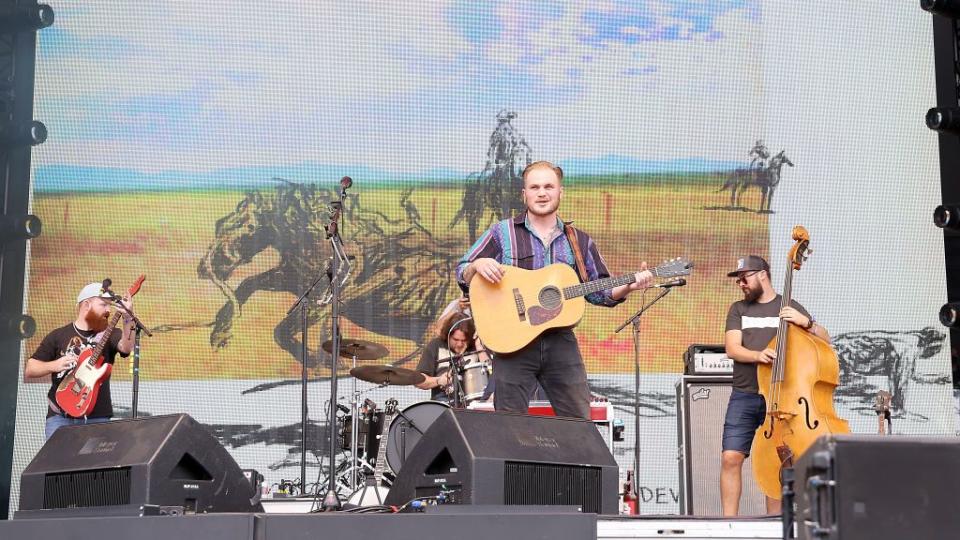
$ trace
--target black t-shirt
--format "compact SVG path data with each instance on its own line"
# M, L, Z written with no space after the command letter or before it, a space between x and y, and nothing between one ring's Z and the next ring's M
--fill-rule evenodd
M444 346L444 340L438 337L429 341L424 348L419 362L416 369L420 372L430 376L436 377L447 372L450 368L450 364L449 357L453 354ZM436 387L431 389L431 399L437 399L446 396L441 387Z
M58 359L69 351L78 356L83 350L96 347L101 332L80 330L71 323L52 331L44 337L37 349L31 357L37 360L46 362ZM110 388L110 376L101 385L96 403L88 416L93 417L109 417L113 416L112 402ZM48 393L48 410L47 417L54 416L60 413L59 407L56 403L56 391L63 377L68 371L51 374L51 387ZM116 328L111 335L108 343L104 348L103 354L105 362L113 364L117 353L117 345L121 339L122 329ZM120 353L124 358L129 354Z
M771 340L776 337L780 321L779 314L781 308L782 296L778 294L774 299L766 303L739 301L731 305L727 317L725 330L740 330L742 334L741 344L748 350L759 351L765 349ZM759 393L756 363L744 363L735 361L733 373L733 388L742 392ZM809 318L809 313L796 301L791 300L791 306Z

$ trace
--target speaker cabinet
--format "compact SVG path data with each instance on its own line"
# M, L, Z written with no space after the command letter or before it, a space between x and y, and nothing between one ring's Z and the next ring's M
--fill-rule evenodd
M184 513L262 511L255 488L220 443L202 426L185 413L59 428L22 473L19 517L31 517L28 511L88 508L100 514L139 508L143 505L182 507Z
M425 433L403 465L387 497L386 504L401 505L417 497L444 497L448 503L495 505L550 505L579 506L583 512L613 514L619 513L617 464L593 422L585 420L504 413L449 409L443 412Z
M719 484L721 461L723 425L732 388L732 376L684 376L677 385L679 460L679 471L681 490L681 514L701 516L722 516ZM748 456L743 465L742 472L742 490L739 509L741 515L766 515L765 498L753 478L752 464Z
M794 463L798 537L802 539L831 539L858 540L922 538L930 540L956 538L960 529L960 519L956 494L960 481L960 441L955 436L942 438L864 435L822 436Z

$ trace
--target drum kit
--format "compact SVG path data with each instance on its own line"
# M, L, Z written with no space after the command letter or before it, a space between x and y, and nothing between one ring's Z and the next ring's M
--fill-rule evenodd
M379 360L389 355L388 348L372 342L354 339L342 339L338 356L352 359L353 363L350 374L353 378L353 389L349 412L342 406L343 413L339 418L340 450L350 452L350 459L338 468L337 486L350 494L348 502L362 506L382 504L387 490L383 484L389 485L428 428L451 404L439 401L421 401L401 409L396 407L396 399L390 398L382 409L371 399L363 399L362 393L386 386L406 386L418 384L425 380L425 375L417 371L390 365L356 365L359 360L368 361ZM444 389L454 406L464 407L483 398L491 372L489 361L482 361L474 355L460 355L450 360L456 375ZM362 392L357 388L357 379L378 385ZM332 352L332 341L322 343L324 351Z

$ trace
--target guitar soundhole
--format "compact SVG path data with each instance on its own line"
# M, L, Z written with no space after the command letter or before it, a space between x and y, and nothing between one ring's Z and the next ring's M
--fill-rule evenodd
M542 307L549 309L553 309L559 307L562 301L562 295L559 289L555 287L544 287L539 294L539 302Z

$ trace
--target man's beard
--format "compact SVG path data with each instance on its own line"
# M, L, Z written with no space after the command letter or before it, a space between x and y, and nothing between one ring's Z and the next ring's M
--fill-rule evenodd
M745 291L743 291L744 296L744 300L749 303L755 302L762 296L763 292L762 288L758 286L751 286Z
M100 316L96 315L92 310L85 315L84 319L88 326L92 330L103 330L108 324L110 315L109 311Z

